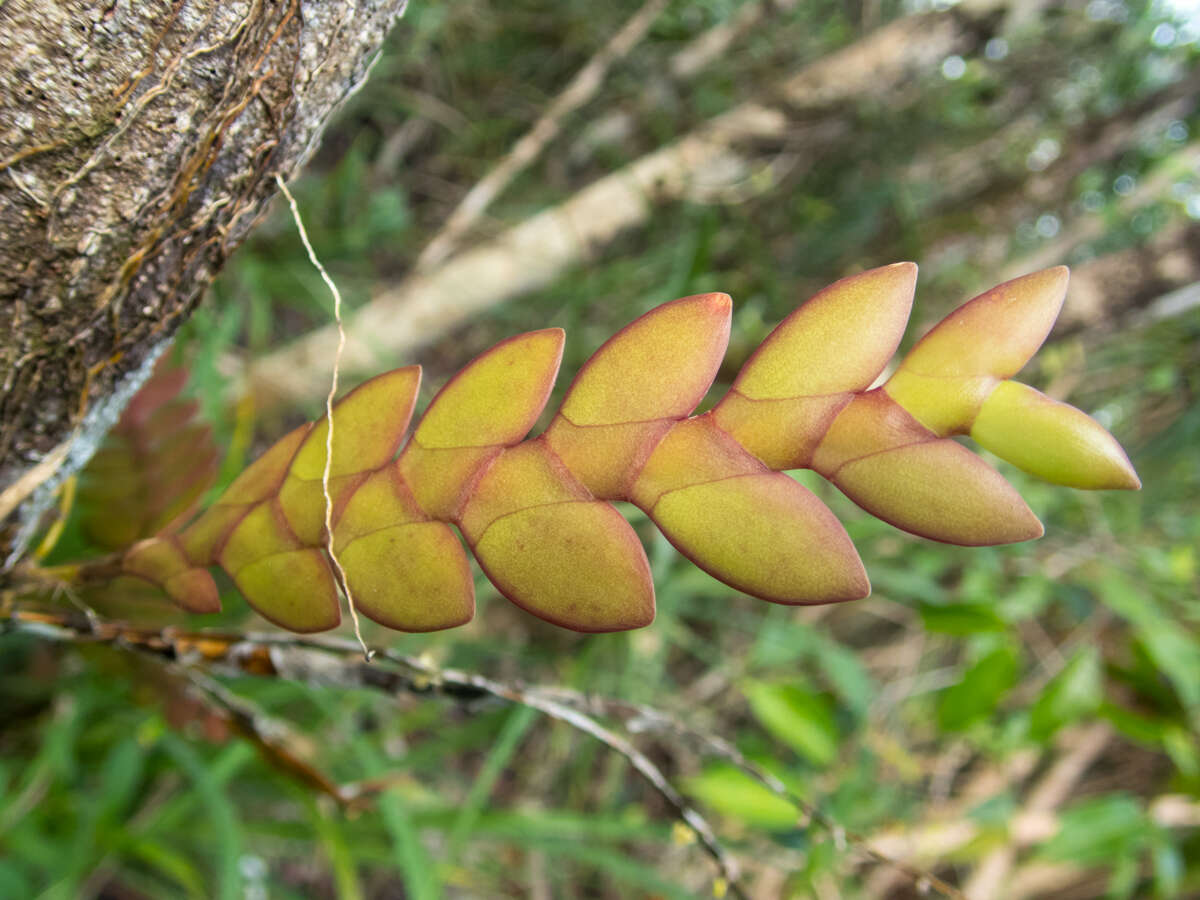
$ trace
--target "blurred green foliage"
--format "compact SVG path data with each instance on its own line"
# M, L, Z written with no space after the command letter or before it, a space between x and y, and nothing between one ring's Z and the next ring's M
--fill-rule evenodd
M370 632L369 639L455 667L657 705L726 740L844 828L869 836L952 821L972 823L975 837L915 863L957 880L1002 842L1036 778L1088 728L1107 722L1113 735L1058 808L1055 832L1016 861L1059 866L1069 896L1189 896L1200 892L1200 831L1161 822L1161 797L1200 805L1200 402L1200 310L1152 324L1125 307L1076 324L1044 350L1033 379L1101 418L1127 446L1146 487L1139 495L1094 495L1053 488L1003 468L1048 527L1034 545L967 550L910 538L858 510L808 472L801 475L845 522L872 574L874 597L836 609L796 610L749 601L694 569L629 509L647 544L659 591L657 623L637 633L585 637L552 629L515 610L479 581L480 610L472 626L436 636ZM57 647L24 634L0 636L0 897L685 897L710 890L712 871L627 763L586 736L523 709L236 677L227 686L296 730L322 770L344 783L390 774L394 785L356 815L347 815L220 730L149 665L117 650ZM840 110L854 138L810 161L802 143L754 149L780 159L805 159L739 202L676 201L550 287L484 314L422 353L434 383L500 337L553 324L567 328L567 376L614 330L654 304L692 292L728 290L737 303L728 377L776 321L813 290L854 269L912 257L923 264L913 331L1049 246L1077 267L1178 234L1195 254L1200 176L1178 162L1200 128L1195 102L1155 105L1158 93L1196 70L1196 23L1165 40L1160 6L1116 1L1049 5L1040 18L1009 20L1002 39L916 81L885 104L866 96ZM636 7L630 3L411 4L365 89L351 101L296 191L315 246L353 307L406 270L457 199L524 132L557 91ZM545 153L490 209L482 234L516 222L739 102L767 95L772 82L920 3L782 3L691 79L669 76L671 54L742 9L734 0L673 4ZM260 421L253 440L227 397L222 359L255 356L330 319L330 300L280 209L236 257L178 344L195 392L227 452L226 479L283 426ZM794 807L697 747L656 735L643 743L742 859L753 897L910 894L911 882L886 882L828 830L802 823ZM965 785L1032 752L1036 771L973 797ZM1129 284L1127 307L1145 305L1162 290L1153 278ZM66 558L89 551L74 524L57 551ZM234 625L245 610L232 596L220 621ZM624 131L600 128L620 114Z

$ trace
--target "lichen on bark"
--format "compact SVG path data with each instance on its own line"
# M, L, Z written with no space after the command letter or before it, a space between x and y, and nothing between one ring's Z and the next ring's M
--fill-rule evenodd
M19 505L44 478L37 465L61 456L91 409L108 397L186 317L227 256L245 237L275 192L274 174L289 177L311 152L332 112L364 79L374 55L406 0L137 0L8 0L0 5L0 551L11 554Z

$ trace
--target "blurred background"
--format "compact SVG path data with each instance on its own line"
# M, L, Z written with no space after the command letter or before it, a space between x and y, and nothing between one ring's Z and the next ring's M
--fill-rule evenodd
M836 3L795 0L411 2L363 90L351 99L294 189L314 247L344 294L350 338L342 384L406 363L426 366L423 402L469 358L515 332L560 325L568 333L560 393L581 362L627 321L669 298L718 289L734 296L734 336L714 397L781 317L833 279L902 258L922 269L906 348L954 306L1006 278L1065 262L1073 273L1060 326L1021 378L1097 417L1125 445L1146 487L1137 494L1093 494L1046 486L1000 463L1047 528L1036 543L980 550L943 546L898 532L812 480L854 538L875 586L869 599L832 608L778 608L733 592L692 567L630 507L655 572L659 617L650 629L592 637L555 629L512 607L479 578L479 613L469 626L438 635L402 635L367 624L368 641L443 667L651 706L686 723L683 731L603 710L706 820L742 875L730 886L673 809L622 756L573 726L517 703L332 686L316 681L227 676L201 690L171 669L117 648L60 646L24 631L0 637L0 897L556 897L910 897L931 890L930 874L974 897L1200 896L1200 403L1200 11L1185 4L1127 2ZM286 429L321 412L332 360L332 303L282 202L232 261L175 346L199 421L162 484L221 487ZM84 480L53 560L95 555L137 515ZM235 726L237 709L275 723L291 762ZM263 629L233 592L222 616L172 622ZM338 786L384 777L363 803L338 802L313 773ZM124 609L163 623L157 599L127 600ZM791 799L768 790L746 768L779 778Z

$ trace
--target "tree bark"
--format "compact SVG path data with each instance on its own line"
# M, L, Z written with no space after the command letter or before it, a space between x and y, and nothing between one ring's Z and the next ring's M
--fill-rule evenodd
M276 190L275 175L287 177L309 156L332 112L364 80L374 55L406 0L0 0L0 561L14 561L22 549L17 518L27 522L37 507L30 495L48 496L54 480L79 467L232 250L243 240Z

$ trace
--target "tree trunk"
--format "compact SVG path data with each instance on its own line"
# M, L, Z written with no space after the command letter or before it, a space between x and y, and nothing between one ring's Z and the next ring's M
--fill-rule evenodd
M362 82L387 31L406 3L401 0L0 0L0 433L0 563L21 555L29 523L58 480L79 467L232 250L243 240L276 190L275 175L287 177L308 157L335 108Z

